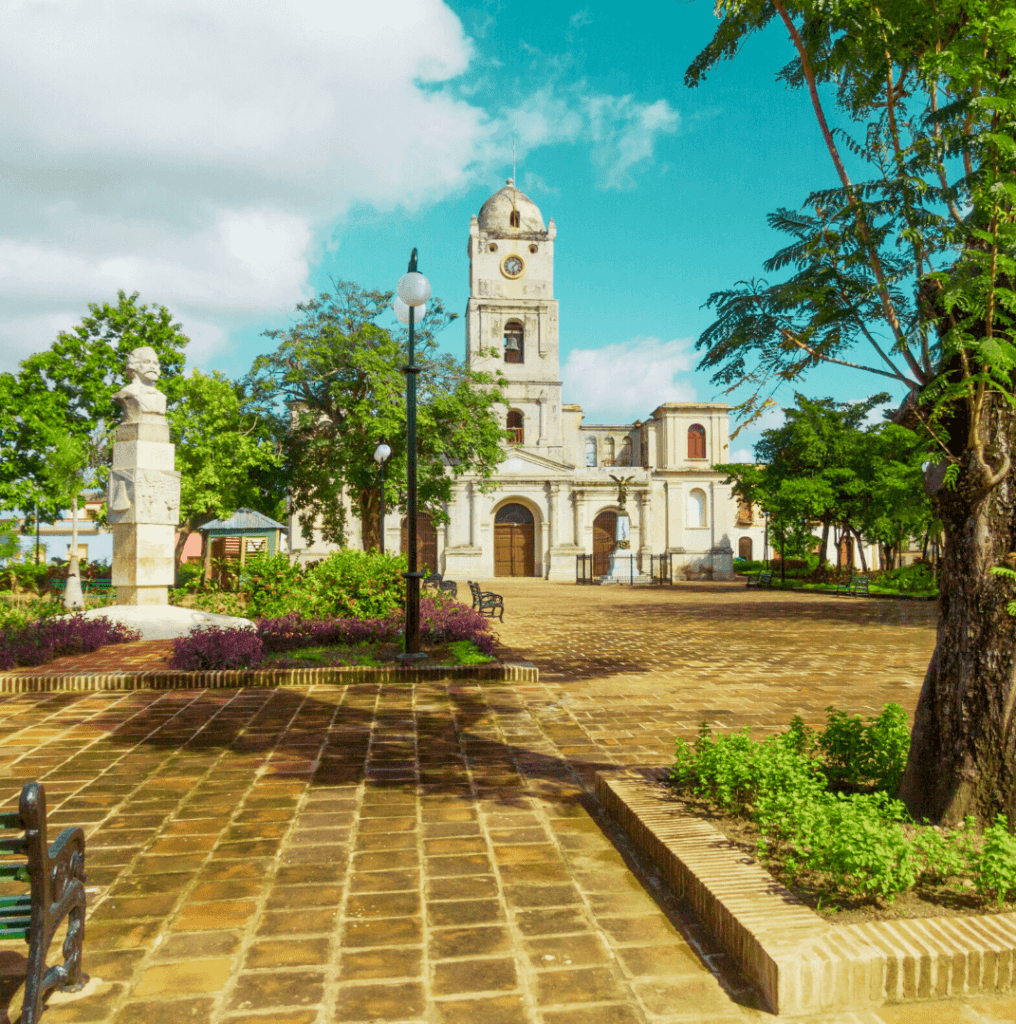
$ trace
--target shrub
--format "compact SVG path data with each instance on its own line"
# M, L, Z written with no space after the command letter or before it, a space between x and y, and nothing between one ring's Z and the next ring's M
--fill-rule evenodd
M910 741L901 707L891 704L866 725L829 707L827 729L816 737L796 716L787 732L758 743L749 738L749 730L714 738L704 722L693 749L679 739L670 780L718 803L731 812L752 818L760 829L758 856L767 859L782 851L784 872L791 878L803 867L828 873L833 885L860 895L877 895L891 901L896 893L912 888L919 879L935 883L966 873L973 875L978 893L995 896L1000 906L1010 894L1016 895L1016 841L1003 814L985 833L981 852L975 850L973 817L946 838L930 827L919 827L911 840L901 826L912 823L903 804L889 796L898 786ZM826 784L860 783L867 780L880 787L875 792L847 794L827 791Z
M788 570L792 570L811 569L808 559L793 558L786 558L784 567ZM774 555L771 561L772 568L777 569L781 567L782 561L778 555Z
M211 627L198 629L173 641L173 654L169 662L171 668L190 671L256 668L261 664L263 654L262 641L255 631L241 628L221 629Z
M0 627L0 670L8 670L18 666L33 666L43 664L59 656L91 652L105 645L139 640L141 635L121 623L113 623L102 617L87 619L79 614L56 618L50 617L20 624L11 624Z

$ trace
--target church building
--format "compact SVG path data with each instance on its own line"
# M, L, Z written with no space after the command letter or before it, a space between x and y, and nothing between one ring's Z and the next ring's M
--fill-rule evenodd
M646 419L624 424L586 424L580 405L565 404L560 377L558 300L554 296L554 220L545 224L540 209L509 180L470 221L468 245L470 294L465 317L467 365L480 370L500 369L506 378L504 416L506 456L493 480L495 491L482 495L477 474L454 477L448 524L435 527L424 514L419 517L420 566L457 580L518 576L575 581L578 554L592 555L593 576L606 574L615 534L619 490L611 475L628 477L626 509L630 518L630 548L639 554L644 574L649 572L649 556L673 553L674 572L709 570L714 579L732 579L732 556L762 558L762 522L750 509L740 508L723 475L712 470L711 464L729 461L729 406L721 403L663 403L647 411ZM398 513L389 513L385 525L385 550L405 550L405 523ZM293 551L302 562L320 558L334 549L316 537L313 545ZM359 522L350 515L349 545L360 547ZM301 537L294 515L289 524L294 546Z

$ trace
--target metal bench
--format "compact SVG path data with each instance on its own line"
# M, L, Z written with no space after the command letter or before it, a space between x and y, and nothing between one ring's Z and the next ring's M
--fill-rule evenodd
M766 587L771 589L774 573L773 571L760 571L756 577L748 576L746 583L746 588L755 588Z
M862 592L866 597L870 597L869 586L869 577L858 575L851 575L849 581L837 583L836 594L844 593L854 596L859 596Z
M99 578L90 580L82 580L82 588L85 593L95 593L99 594L108 592L112 587L112 583L111 578Z
M481 592L477 583L469 581L473 601L472 608L478 610L481 614L485 614L492 618L496 612L503 624L503 596L492 592Z
M457 598L457 582L450 580L444 580L441 574L437 573L433 573L421 582L424 587L430 587L444 593L449 593L453 598Z
M0 830L24 834L0 838L0 853L6 855L0 863L0 879L30 884L30 892L22 895L0 895L0 940L24 938L29 947L23 1002L20 1024L37 1024L41 1019L46 997L56 988L66 991L79 991L88 980L82 969L86 900L84 887L85 839L81 828L64 828L51 847L47 845L45 791L38 782L30 782L22 788L18 812L0 813ZM69 922L62 948L64 963L46 967L46 959L54 934L65 917ZM27 863L11 862L9 855L26 855Z

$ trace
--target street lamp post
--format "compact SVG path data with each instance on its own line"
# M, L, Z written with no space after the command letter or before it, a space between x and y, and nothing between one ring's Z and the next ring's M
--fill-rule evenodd
M417 314L422 318L431 289L429 280L417 271L417 251L414 247L409 262L408 271L398 282L398 299L395 304L395 310L399 319L409 324L408 363L402 370L406 375L407 403L407 453L408 571L403 575L407 583L405 641L405 652L398 657L403 660L417 660L427 657L420 649L420 581L424 574L417 569L417 458L416 435L416 375L420 369L414 364L415 322Z
M385 546L385 507L384 484L384 466L391 453L391 449L383 440L374 451L373 457L380 467L380 511L379 534L379 552L384 555Z

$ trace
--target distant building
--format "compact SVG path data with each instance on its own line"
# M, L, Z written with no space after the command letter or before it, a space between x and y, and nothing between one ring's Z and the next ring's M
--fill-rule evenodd
M559 364L559 308L553 292L555 221L545 226L540 209L509 180L470 221L468 246L470 293L466 313L466 363L476 370L501 370L507 379L503 427L510 436L490 494L480 493L478 475L467 473L453 480L448 525L437 529L426 515L419 516L420 567L458 579L522 576L564 580L576 578L576 554L593 554L593 575L607 573L618 511L616 475L630 478L626 508L631 520L630 545L648 572L649 554L674 553L675 567L711 568L714 579L731 578L733 556L763 558L764 520L741 509L724 477L710 466L729 461L729 405L721 403L666 403L654 406L645 419L626 424L586 424L581 406L563 403ZM289 522L294 554L302 563L320 558L335 549L316 532L311 543L305 545L294 509ZM406 550L406 524L397 514L387 514L384 524L386 550ZM347 515L349 547L362 546L358 519ZM495 357L479 354L494 347Z

